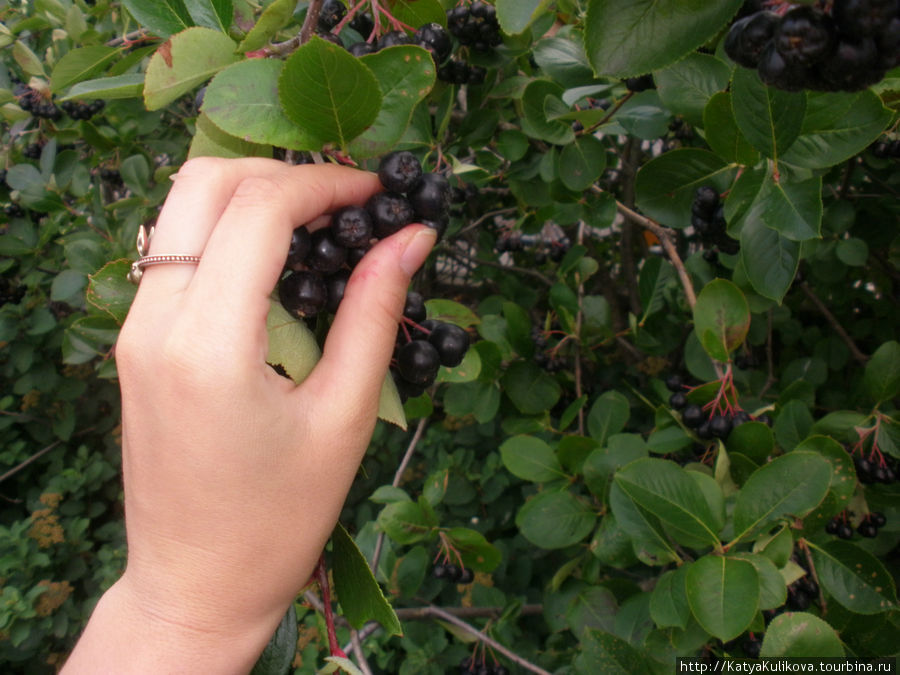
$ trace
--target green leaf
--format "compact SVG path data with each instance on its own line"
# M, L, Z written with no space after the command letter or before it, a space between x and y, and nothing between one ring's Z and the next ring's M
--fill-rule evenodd
M144 73L131 73L127 74L88 80L77 83L71 87L65 96L60 97L58 101L96 98L108 100L141 97L144 84Z
M285 614L275 632L250 672L250 675L283 675L288 671L296 653L298 636L298 622L295 605L292 603Z
M800 254L800 246L798 242L790 240L764 224L760 219L747 220L741 231L741 259L749 281L758 294L780 303L794 279L799 264Z
M650 671L650 665L642 653L620 638L602 631L586 629L581 637L580 649L574 663L577 675L596 675L600 673L607 675L631 675Z
M706 42L728 23L741 4L741 0L720 0L714 3L703 0L590 0L585 23L585 44L589 59L596 73L621 77L641 75L674 63Z
M304 322L298 320L286 311L278 301L271 301L267 318L268 350L266 362L274 366L280 366L293 381L298 384L308 376L320 358L321 352L314 335Z
M803 451L794 451L760 467L746 481L736 500L733 513L735 537L731 544L762 531L781 519L787 517L803 517L821 502L828 490L832 475L832 469L829 462L816 453Z
M435 381L439 383L444 382L454 382L461 383L474 381L479 377L482 367L482 363L480 355L478 351L474 349L469 349L463 358L463 360L459 365L452 368L442 366Z
M511 364L501 379L503 390L519 411L527 415L535 415L547 411L555 405L561 394L561 388L556 380L532 362L520 361Z
M416 106L428 95L435 83L436 71L434 64L427 51L418 46L395 46L363 57L362 61L375 74L383 96L382 104L377 116L370 127L350 144L350 152L357 159L380 156L390 151L402 137L410 123Z
M531 358L534 352L534 344L531 333L532 329L532 320L527 311L515 303L511 302L504 302L502 306L503 314L506 324L506 331L508 340L515 351L524 358Z
M89 282L86 297L88 303L112 316L120 326L124 323L125 318L136 294L136 286L127 280L127 275L131 268L131 261L125 260L118 260L107 263L96 273L88 276Z
M651 594L650 611L654 622L660 627L670 627L685 628L690 618L691 611L686 592L686 574L691 565L683 565L674 570L669 570L660 576Z
M826 658L842 657L845 653L840 637L832 626L818 617L806 612L794 612L777 615L766 628L759 657Z
M795 241L800 241L821 237L822 211L822 179L818 176L804 181L774 180L770 173L765 179L746 220L750 221L757 217L768 227L780 233L783 237Z
M554 81L568 88L562 100L569 106L583 96L596 95L598 86L604 87L608 85L595 85L581 86L594 81L593 71L587 59L582 41L579 34L571 32L542 38L534 45L533 54L535 60L543 72L547 73ZM572 88L577 88L576 94L572 94ZM578 99L571 100L570 96L578 96ZM582 90L586 93L578 95Z
M235 44L226 34L207 28L196 27L186 30L174 36L155 52L147 68L144 87L144 101L149 110L160 109L211 78L222 69L238 60L239 56L234 53Z
M608 511L602 518L600 525L593 537L589 548L592 554L602 565L619 569L625 569L637 563L631 539L625 531L619 526L613 513Z
M105 70L121 52L117 49L100 45L93 45L74 49L68 52L56 63L51 74L50 87L52 92L57 93L74 84L95 77Z
M866 266L869 256L869 248L867 243L862 239L851 237L852 238L839 240L835 248L835 253L838 259L847 266L858 267L862 267Z
M354 628L359 629L369 621L377 621L391 635L402 635L402 627L396 614L384 595L372 572L366 559L355 542L342 525L338 522L331 536L333 550L332 569L335 588L344 615Z
M446 533L455 548L459 552L466 567L478 571L489 573L495 570L500 563L503 557L499 549L489 542L480 532L467 528L458 527L449 529Z
M651 513L663 523L673 539L687 546L719 546L715 516L694 479L683 469L671 461L653 458L637 459L618 471L614 477L615 484L640 507Z
M624 429L630 416L630 406L626 397L613 389L604 393L596 399L592 405L587 418L587 424L590 435L600 444L604 444L610 436L618 433Z
M677 228L685 228L690 225L692 205L695 191L702 186L712 185L720 192L725 192L733 179L735 168L716 155L706 150L694 148L685 148L667 152L649 161L638 171L635 185L637 206L646 215L663 224Z
M15 60L27 75L44 78L46 77L42 61L22 40L17 40L13 43L12 54Z
M757 463L765 462L774 449L775 445L775 439L772 431L767 425L760 422L746 422L734 428L727 438L727 444L728 452L737 452L742 454Z
M268 5L238 47L237 51L243 53L256 50L266 45L292 18L294 10L297 5L296 0L275 0Z
M498 21L502 30L509 35L514 35L524 32L528 27L550 3L550 0L496 0L495 4Z
M606 150L602 142L595 137L586 135L578 137L575 142L565 146L559 156L559 176L565 186L574 191L582 191L587 189L600 177L606 166Z
M710 634L724 641L734 639L748 628L756 615L759 601L759 579L754 565L744 560L710 555L706 555L693 563L687 571L686 580L686 592L691 609L699 624Z
M896 587L892 577L879 560L870 553L849 542L839 541L831 541L822 546L809 542L819 582L826 592L840 604L854 613L868 615L889 611L897 607Z
M227 33L232 23L234 11L231 0L183 0L187 10L195 24Z
M522 129L529 137L559 145L566 145L574 141L575 135L569 123L549 119L545 110L545 100L548 96L558 99L563 95L563 88L558 84L545 80L534 80L526 88L523 94L522 101L523 116L521 119Z
M774 430L776 439L780 447L787 452L796 448L798 444L806 438L813 424L813 418L807 406L799 400L793 400L787 402L779 412L775 421Z
M437 0L395 0L391 6L391 12L396 19L410 26L419 27L431 22L446 26L447 22L446 13ZM365 34L362 38L369 38Z
M466 328L479 324L480 320L476 314L469 308L458 302L441 298L433 298L426 301L427 317L438 321L452 323L461 327Z
M377 518L378 527L397 543L403 545L415 543L428 538L438 524L433 518L433 514L422 508L421 504L409 501L399 501L388 504L379 514Z
M585 482L592 493L602 501L606 501L606 497L615 471L636 459L647 457L647 448L645 443L639 435L633 434L616 434L607 438L607 446L595 449L585 460L582 468Z
M866 365L863 378L863 383L869 396L878 403L895 398L900 392L900 343L893 341L888 341L881 345L874 353Z
M382 96L376 77L368 67L341 47L314 36L291 55L285 63L278 84L279 96L288 118L321 144L337 143L342 149L375 121L382 103Z
M730 92L718 92L709 99L703 113L702 125L706 135L706 140L712 150L725 161L746 165L754 165L758 160L760 154L751 146L738 127L734 115Z
M272 146L249 142L226 133L217 127L204 113L197 117L195 132L188 155L188 159L196 157L222 157L227 158L250 157L272 157Z
M704 286L697 298L693 313L695 331L704 349L711 358L724 362L729 360L730 354L742 344L749 330L751 317L747 301L740 289L728 280L717 279Z
M500 406L501 400L500 389L492 382L475 381L465 383L449 385L444 395L444 408L448 414L459 417L474 415L476 420L483 423L489 421L495 417Z
M202 107L202 111L212 123L226 133L247 142L270 145L298 150L319 149L317 141L294 124L284 114L278 96L278 83L283 63L274 59L248 59L228 67L217 74L207 87Z
M759 600L758 609L763 610L774 609L783 606L787 599L787 586L784 578L778 568L769 558L762 555L747 553L738 553L734 558L750 562L755 568L759 578Z
M824 169L840 163L861 152L875 140L891 122L892 114L873 91L866 90L858 93L823 93L809 92L807 111L801 133L789 150L782 157L783 161L798 166L813 169Z
M754 69L736 68L732 82L732 101L734 114L739 128L749 143L768 158L777 159L787 150L800 134L803 122L806 105L805 93L788 92L769 87L762 83Z
M654 79L661 101L673 114L680 115L690 124L703 127L704 111L710 98L715 94L726 90L730 77L730 69L724 62L712 55L699 53L692 53L680 61L653 74Z
M135 20L150 31L160 37L166 38L175 33L194 25L193 21L185 6L183 0L123 0L122 3Z
M545 491L531 498L519 509L515 521L522 535L533 544L544 549L558 549L570 546L582 540L593 530L596 520L596 515L590 507L567 491Z
M680 558L668 538L658 518L635 503L614 481L609 492L609 503L619 525L632 538L634 553L646 565L664 565L670 562L680 562Z
M640 323L642 323L653 314L661 310L665 305L664 295L667 288L676 278L675 268L669 262L655 256L647 258L641 268L638 280L638 290L643 312Z
M500 447L501 457L506 468L514 475L525 480L536 482L545 482L566 477L553 449L541 439L532 436L518 435L507 439Z

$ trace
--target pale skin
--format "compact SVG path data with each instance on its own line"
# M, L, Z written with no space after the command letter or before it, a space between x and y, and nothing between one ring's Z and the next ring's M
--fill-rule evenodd
M331 165L290 166L270 159L196 159L182 166L159 218L149 254L202 255L200 265L170 264L147 268L115 349L123 403L123 469L128 554L125 574L102 596L63 673L248 673L291 602L310 577L333 528L374 429L380 388L388 366L408 283L435 243L434 231L412 224L374 247L354 271L317 366L299 387L265 364L267 342L265 319L271 292L279 276L294 227L311 222L321 227L323 215L346 204L360 204L381 189L375 174Z

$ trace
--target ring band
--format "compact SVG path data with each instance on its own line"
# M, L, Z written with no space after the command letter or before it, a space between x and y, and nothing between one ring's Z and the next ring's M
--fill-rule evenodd
M199 264L201 257L196 255L167 254L163 255L147 255L150 240L153 234L153 228L148 229L143 225L138 229L137 242L137 248L140 258L133 263L127 276L128 280L136 284L140 282L143 274L143 268L155 265L172 263L181 264Z

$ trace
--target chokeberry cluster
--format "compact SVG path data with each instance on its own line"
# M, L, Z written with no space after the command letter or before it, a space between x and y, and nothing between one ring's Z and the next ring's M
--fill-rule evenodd
M61 104L61 108L74 120L88 120L103 110L105 106L105 100L97 99L89 103L74 101L65 101Z
M490 4L477 0L468 6L460 5L447 11L447 17L448 27L452 35L464 46L471 46L475 51L487 52L502 42L499 23L496 14L495 8Z
M801 4L791 6L783 13L762 9L738 19L732 26L725 40L725 50L729 57L743 67L757 69L762 82L782 90L858 91L879 82L888 70L900 64L900 4L895 0L833 0L833 3Z
M291 315L304 319L311 319L321 314L337 312L352 270L377 240L390 236L413 222L423 223L442 234L447 227L450 198L450 183L440 174L424 172L418 159L408 151L397 151L382 157L377 173L384 190L373 195L363 206L353 205L344 207L332 214L329 226L311 233L305 225L294 230L284 267L285 272L277 287L281 304ZM469 345L469 333L456 325L427 319L424 298L416 292L408 292L391 369L402 400L421 395L434 381L441 366L453 367L461 364Z
M718 191L713 186L701 186L695 192L691 208L691 224L703 243L707 247L715 246L718 250L728 254L737 254L740 244L726 233L726 221L724 215L724 206L721 201ZM716 260L707 260L712 263Z
M62 118L64 112L51 99L40 92L25 85L20 84L15 88L14 93L18 100L18 104L21 109L32 114L33 117L56 121Z
M854 464L858 480L863 484L873 484L877 483L888 484L894 483L897 479L896 471L884 456L873 459L869 459L865 457L854 455Z
M880 528L887 524L887 519L883 513L876 511L872 511L863 516L856 528L856 532L861 536L867 538L875 538ZM842 539L849 540L853 538L854 532L850 519L854 515L851 513L843 512L830 519L825 528L826 533L836 536Z
M896 139L892 140L884 140L876 142L871 148L872 154L876 157L883 159L896 159L900 158L900 139Z
M693 430L700 439L707 440L714 438L726 438L733 429L747 422L756 421L771 425L772 421L765 413L754 417L740 409L725 413L719 412L708 412L700 405L689 401L686 391L688 388L679 374L673 374L666 378L665 386L671 393L668 401L671 408L681 412L682 421L686 427Z
M479 663L478 659L471 657L467 657L459 663L458 672L462 675L508 675L509 671L506 667L498 663L491 664L483 663Z
M433 566L432 571L432 575L435 579L439 579L458 584L468 584L474 582L474 574L470 569L462 567L452 563L438 563Z

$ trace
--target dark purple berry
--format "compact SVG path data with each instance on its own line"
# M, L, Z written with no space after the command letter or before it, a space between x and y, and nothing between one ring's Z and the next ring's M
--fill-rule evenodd
M468 349L470 341L468 333L460 327L454 324L439 322L431 331L428 340L436 349L439 355L441 365L448 367L456 367L461 363Z
M398 370L404 379L414 384L428 386L435 380L440 366L440 356L437 350L430 342L423 340L413 340L399 349L397 356Z
M346 260L347 252L346 248L336 243L332 236L331 229L319 229L311 235L311 249L306 261L310 268L324 274L330 274L335 272L343 266Z
M408 151L395 151L384 156L380 161L377 173L380 181L386 190L398 193L405 193L412 189L423 173L421 164L416 156Z
M436 220L445 216L449 209L450 203L450 184L441 174L428 173L422 175L407 194L408 200L418 217L431 220Z
M680 410L686 407L688 403L688 399L684 392L674 392L669 398L669 404L672 409L676 410Z
M636 93L655 88L655 83L652 74L646 74L641 76L628 78L625 81L625 85L628 90Z
M853 530L851 526L846 522L842 522L838 527L837 536L842 539L849 540L853 538Z
M682 420L687 427L695 429L699 428L704 422L705 416L701 407L696 404L691 404L686 406L682 412Z
M332 217L331 230L335 243L346 248L358 248L368 246L372 238L374 226L371 215L365 208L357 206L347 206L336 212Z
M868 520L863 520L857 528L857 532L862 536L868 538L873 538L877 536L878 532L878 527L872 522Z
M352 55L358 58L365 55L376 52L376 48L373 44L365 42L356 42L347 49Z
M709 432L715 437L720 438L724 438L728 435L732 428L732 422L731 418L725 415L715 415L710 421Z
M471 583L474 579L474 574L471 569L467 568L461 570L459 580L458 578L458 583L463 584L467 584Z
M380 239L390 236L415 220L415 212L409 201L400 194L392 192L380 192L372 196L366 203L366 209L372 217L375 236Z
M776 48L782 56L790 62L809 65L823 58L831 49L834 38L834 27L830 17L819 9L808 5L800 5L792 8L784 15L775 33L774 42Z
M347 270L341 270L328 276L326 280L327 294L327 300L326 309L331 313L336 313L340 304L343 299L350 274Z
M439 23L431 23L421 26L415 34L413 39L416 44L428 50L432 55L436 64L440 64L448 58L452 50L452 42L450 37L444 28Z
M377 42L377 50L381 50L389 47L401 45L407 45L412 44L412 40L409 35L402 31L391 31L380 37Z
M418 324L426 320L427 314L424 297L419 293L415 291L409 291L406 296L406 300L403 312L404 317Z
M320 311L325 308L328 298L327 287L321 275L311 271L301 271L292 273L281 281L279 285L279 298L284 308L293 315L300 318L315 316Z
M777 27L780 22L780 17L773 12L763 11L741 19L733 24L726 37L725 46L726 54L738 64L748 68L756 68L763 51L771 42Z
M286 261L285 267L294 270L299 269L304 263L310 251L311 245L311 237L309 231L305 226L295 228L292 234L291 242Z
M328 32L337 25L346 14L347 7L340 0L325 0L321 6L320 13L318 19L318 29L323 32Z

